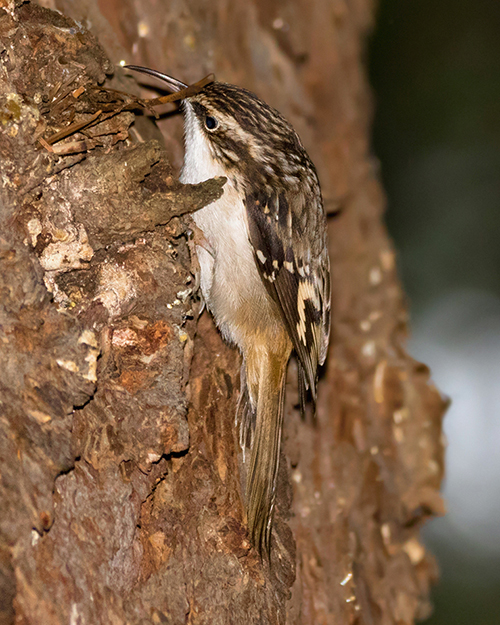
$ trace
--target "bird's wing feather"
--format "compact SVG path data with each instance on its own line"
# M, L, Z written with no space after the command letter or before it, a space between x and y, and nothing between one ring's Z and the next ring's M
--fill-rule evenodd
M262 191L247 194L245 199L250 240L254 250L256 264L269 294L279 306L304 373L306 387L310 388L314 401L316 396L317 367L325 361L329 335L330 288L329 261L326 245L325 215L322 209L320 195L311 193ZM308 210L307 202L320 202Z

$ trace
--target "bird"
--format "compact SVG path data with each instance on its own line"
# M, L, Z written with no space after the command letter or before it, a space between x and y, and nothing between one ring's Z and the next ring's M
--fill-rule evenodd
M330 264L328 252L326 218L317 172L298 135L288 121L276 110L245 88L213 80L197 89L157 70L130 64L127 69L148 74L162 80L172 92L186 92L183 98L185 155L180 177L180 182L194 184L219 176L227 179L222 197L192 214L194 221L203 235L196 249L200 270L199 282L203 299L224 339L238 348L242 356L240 401L237 410L241 445L251 447L246 479L246 514L250 540L261 556L270 558L272 532L283 420L286 370L292 351L297 355L300 408L304 415L308 392L315 410L317 395L318 367L325 363L330 333Z

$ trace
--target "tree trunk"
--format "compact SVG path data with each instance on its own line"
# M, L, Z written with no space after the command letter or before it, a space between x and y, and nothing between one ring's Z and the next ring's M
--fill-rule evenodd
M43 7L19 0L2 0L0 99L0 374L0 622L36 625L73 624L367 624L412 623L429 612L428 591L437 568L418 538L424 520L444 510L438 491L443 472L442 398L429 381L429 371L404 352L406 314L393 250L381 221L384 200L369 147L370 97L361 57L375 8L370 0L262 1L115 2L46 0ZM240 355L223 342L207 312L202 312L196 286L196 260L192 258L188 215L222 195L224 179L192 186L178 184L175 173L182 159L182 119L165 115L158 123L165 139L147 115L133 115L121 94L99 89L98 84L137 94L135 83L117 65L122 59L162 70L190 83L215 70L219 79L250 88L282 112L296 128L318 169L327 207L341 211L329 224L333 293L332 343L320 387L317 420L300 420L295 363L289 365L284 432L271 565L263 564L248 542L239 474L242 460L234 424L239 388Z

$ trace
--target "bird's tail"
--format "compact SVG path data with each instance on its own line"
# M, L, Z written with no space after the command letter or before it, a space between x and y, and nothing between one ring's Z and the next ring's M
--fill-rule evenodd
M285 376L288 356L269 354L260 359L257 375L257 392L255 429L253 437L250 464L247 480L247 513L249 532L252 543L259 551L262 556L270 554L270 544L278 469L283 418L285 387Z

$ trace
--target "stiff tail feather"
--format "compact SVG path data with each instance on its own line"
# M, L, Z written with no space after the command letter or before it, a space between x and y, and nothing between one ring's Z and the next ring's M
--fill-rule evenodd
M269 357L261 367L259 374L258 393L255 428L251 453L250 466L247 481L247 512L249 532L252 543L259 551L261 556L270 555L270 544L279 462L280 446L282 429L285 388L285 377L287 360Z

